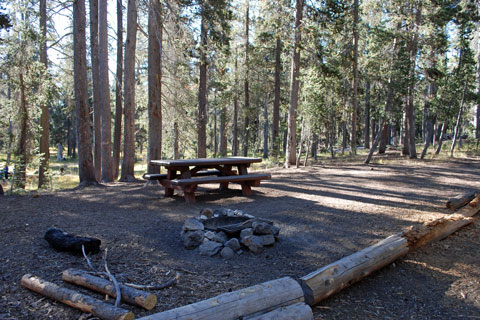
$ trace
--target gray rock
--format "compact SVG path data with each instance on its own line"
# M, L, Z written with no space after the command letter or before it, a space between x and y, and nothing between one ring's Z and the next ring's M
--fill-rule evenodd
M225 232L221 231L216 233L215 234L212 240L223 244L228 241L228 238Z
M267 235L269 234L274 235L278 235L280 229L268 223L255 221L252 225L253 230L253 234L260 235Z
M263 245L264 245L262 237L253 235L249 235L242 239L243 244L247 247L248 247L250 251L257 254L263 252Z
M233 238L229 240L223 244L227 247L231 248L234 251L236 251L240 249L241 247L239 240L235 238Z
M208 218L212 218L213 216L213 211L209 208L205 208L200 211L200 214L206 216Z
M200 252L200 255L203 255L212 256L216 254L222 249L223 245L220 243L213 241L207 240L209 239L204 239L203 243L201 244L199 248Z
M231 259L234 255L235 254L233 250L229 247L225 247L220 251L220 255L225 259Z
M246 237L247 236L253 235L253 229L251 228L248 228L241 230L240 234L240 238L242 239Z
M204 232L200 230L196 230L198 231L190 231L182 233L182 240L186 249L193 249L201 245L203 241L204 237Z
M207 231L205 234L205 238L206 238L213 241L215 237L215 232L211 231Z
M184 223L183 227L183 231L188 232L186 231L191 231L204 230L204 226L201 222L194 218L188 218Z
M213 211L214 216L234 216L234 211L230 209L222 208Z
M200 215L199 220L202 222L208 219L208 217L204 215Z
M234 210L234 215L237 216L242 216L244 215L244 211L242 210Z
M271 234L267 234L269 235L260 236L262 237L264 246L270 246L274 244L275 242L275 236Z

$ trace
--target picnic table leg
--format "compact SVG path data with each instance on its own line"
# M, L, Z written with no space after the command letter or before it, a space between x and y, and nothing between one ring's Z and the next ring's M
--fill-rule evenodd
M229 182L222 182L219 187L220 191L228 190ZM226 169L226 171L230 171L231 173L232 167L231 165L226 165L225 164L224 169ZM222 176L224 175L222 174L221 174Z
M244 196L248 196L252 195L253 191L252 193L251 186L247 183L249 182L242 182L241 185L242 189L242 193Z
M195 192L197 188L197 185L191 185L183 187L182 188L182 189L184 193L184 197L187 203L195 203Z

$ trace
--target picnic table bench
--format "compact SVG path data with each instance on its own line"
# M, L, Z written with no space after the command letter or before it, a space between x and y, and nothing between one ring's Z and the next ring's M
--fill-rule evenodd
M261 158L233 157L226 158L207 158L195 159L173 160L151 160L149 164L163 166L167 169L167 174L145 174L143 179L152 180L158 180L161 185L165 188L165 196L173 196L175 190L179 190L183 191L186 202L195 202L195 192L199 184L206 184L219 183L221 190L228 189L229 183L237 183L241 185L243 195L252 195L251 187L260 185L260 181L271 178L270 174L259 173L253 174L248 174L248 168L252 163L261 162ZM238 168L236 170L232 169L234 167Z

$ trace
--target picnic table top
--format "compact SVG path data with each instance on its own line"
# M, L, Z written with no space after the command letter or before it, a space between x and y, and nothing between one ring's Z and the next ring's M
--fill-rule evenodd
M174 166L198 166L221 165L234 165L249 164L253 163L262 162L262 158L238 157L227 157L223 158L208 158L188 159L166 160L151 160L150 163L154 165L165 166L165 167Z

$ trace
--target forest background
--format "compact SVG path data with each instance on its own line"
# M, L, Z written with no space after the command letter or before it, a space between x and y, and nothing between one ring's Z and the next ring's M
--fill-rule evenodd
M448 141L448 155L453 158L457 143L465 140L478 149L480 104L480 63L479 20L480 2L472 0L391 1L357 0L350 1L150 0L87 1L1 0L0 83L0 164L14 167L12 190L31 188L51 188L111 181L133 181L140 172L157 172L160 168L148 166L149 159L231 156L259 156L287 166L296 165L310 157L362 154L369 163L374 151L385 153L388 145L410 158L423 158L429 155L439 154L444 141ZM72 178L63 185L59 176L68 175Z

